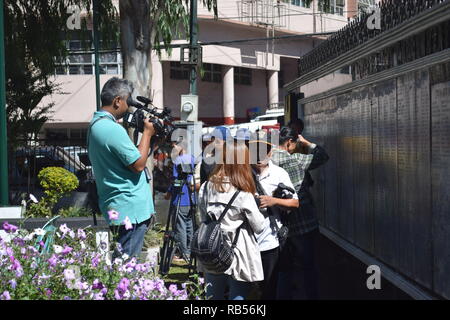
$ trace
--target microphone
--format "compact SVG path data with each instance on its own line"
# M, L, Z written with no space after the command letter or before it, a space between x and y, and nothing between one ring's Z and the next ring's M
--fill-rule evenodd
M137 100L147 105L150 104L152 104L152 100L142 96L137 96Z
M127 100L127 104L128 106L132 106L140 109L141 108L145 107L144 106L135 101L132 97L133 96L129 96Z

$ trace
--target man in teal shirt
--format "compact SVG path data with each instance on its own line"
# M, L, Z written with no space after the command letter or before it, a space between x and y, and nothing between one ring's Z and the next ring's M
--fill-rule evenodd
M96 182L100 210L116 235L121 248L121 252L115 252L115 258L119 253L131 256L138 256L142 250L143 240L149 224L150 216L155 212L149 183L145 171L150 145L150 140L154 133L153 124L146 119L144 125L144 129L138 149L131 141L126 131L117 121L123 117L128 109L127 100L133 92L133 86L129 81L115 77L107 81L102 89L101 96L102 107L100 111L95 112L89 128L88 137L88 151Z

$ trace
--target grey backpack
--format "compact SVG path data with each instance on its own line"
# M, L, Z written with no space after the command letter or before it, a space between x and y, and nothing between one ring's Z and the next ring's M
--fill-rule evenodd
M233 250L237 243L241 227L237 229L236 235L231 246L228 244L220 227L222 221L225 215L240 192L238 189L233 195L220 216L217 220L209 218L206 222L202 223L193 236L193 239L191 243L191 251L198 261L200 261L207 270L218 273L223 273L231 266L234 256ZM208 181L205 185L205 192L207 192Z

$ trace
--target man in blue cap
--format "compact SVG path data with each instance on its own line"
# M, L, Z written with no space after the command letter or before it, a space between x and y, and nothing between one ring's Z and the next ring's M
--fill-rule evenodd
M255 139L255 135L251 133L251 131L247 128L241 128L237 130L235 135L234 138L237 142L242 141L244 141L248 148L248 144L250 140L254 140Z
M209 146L205 148L202 162L200 168L200 183L202 184L208 180L209 176L215 168L216 164L216 158L215 160L216 151L222 150L224 143L228 140L232 140L231 133L229 129L223 126L217 126L211 134L212 141L210 145L212 147L211 154L208 153Z

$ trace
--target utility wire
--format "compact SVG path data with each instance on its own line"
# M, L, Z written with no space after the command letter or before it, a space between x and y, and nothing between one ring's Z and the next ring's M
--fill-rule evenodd
M212 41L208 42L200 42L199 44L200 46L217 45L225 44L242 43L260 41L282 40L289 39L300 39L312 37L326 36L336 33L334 32L324 32L320 33L315 33L295 35L287 35L271 37L257 38L240 39L232 40ZM70 55L85 54L93 53L93 49L89 51L73 51L69 52ZM118 52L122 49L119 48L113 48L109 50L100 50L99 53L103 53ZM169 45L169 48L178 48L182 46L188 46L188 43L181 44L173 44Z

